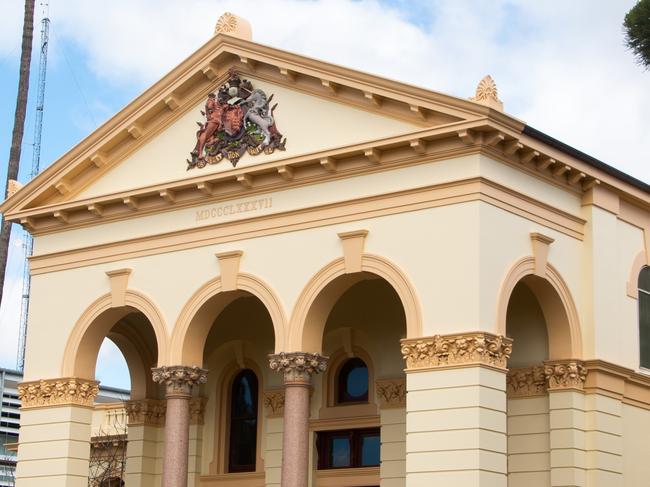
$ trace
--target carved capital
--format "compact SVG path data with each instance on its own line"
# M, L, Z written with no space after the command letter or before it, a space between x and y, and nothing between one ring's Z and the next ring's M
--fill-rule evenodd
M166 400L143 399L141 400L130 400L125 402L125 408L128 418L128 426L136 426L140 425L153 426L164 426L165 422L166 404Z
M204 416L205 406L207 401L206 397L198 396L190 399L190 424L199 425L204 424Z
M548 384L548 390L577 389L582 391L586 379L587 371L582 361L576 360L565 360L561 361L553 361L545 362L544 371Z
M509 370L506 378L507 392L507 397L526 397L546 394L546 386L547 382L545 374L545 367L542 365L525 368L513 369Z
M413 339L406 339L401 341L401 351L406 363L407 370L434 368L463 365L477 365L481 364L504 369L512 350L512 340L506 337L483 332L468 333L447 335L436 335L432 337Z
M406 382L404 378L397 379L380 379L375 382L375 388L377 397L381 408L402 408L406 406Z
M268 417L282 417L284 412L284 407L285 395L283 389L276 389L264 391L264 405L268 410Z
M285 384L297 383L302 384L310 384L311 375L326 371L328 357L324 357L317 353L296 352L286 353L283 352L269 356L269 363L271 370L283 373Z
M70 405L93 406L94 400L99 390L99 382L75 378L61 378L57 379L51 379L28 382L24 382L18 385L18 394L21 401L21 409L36 407L64 405Z
M190 397L193 387L206 383L208 371L197 366L165 366L152 369L153 381L159 384L164 384L166 387L166 397Z

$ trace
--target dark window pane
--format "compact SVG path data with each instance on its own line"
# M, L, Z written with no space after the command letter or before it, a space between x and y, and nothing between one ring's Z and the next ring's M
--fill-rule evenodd
M231 392L229 453L229 472L255 471L256 465L257 419L257 407L258 385L256 376L252 370L246 369L238 374L233 381Z
M638 283L638 288L645 291L650 293L650 267L645 267L640 271Z
M639 303L639 329L640 351L640 365L645 368L650 368L650 295L640 292L639 293L638 299Z
M361 437L361 451L360 466L375 466L380 464L380 439L379 435L367 435Z
M366 364L360 358L354 358L347 361L340 370L338 380L338 403L351 402L368 402L368 370Z
M331 467L336 468L348 467L352 465L350 460L351 454L350 438L346 437L340 438L332 438L330 449L331 454L330 463Z

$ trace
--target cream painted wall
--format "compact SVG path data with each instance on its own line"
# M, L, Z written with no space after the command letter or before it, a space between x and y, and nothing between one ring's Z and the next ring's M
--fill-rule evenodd
M463 277L475 274L477 266L477 202L456 205L283 234L247 240L231 244L217 245L34 276L30 314L30 334L27 353L26 380L44 377L56 377L60 372L52 363L60 364L68 334L85 309L98 297L109 292L109 281L104 272L113 269L132 268L129 287L150 297L161 310L170 333L181 309L199 287L219 274L215 253L230 250L242 250L241 271L254 274L266 282L278 296L288 317L291 312L300 292L314 274L331 261L342 256L342 248L337 233L364 228L370 231L365 247L367 252L383 256L401 268L411 281L422 306L425 334L457 331L480 327L476 306L465 298L478 294L477 282L468 281Z
M650 463L648 460L648 453L650 450L650 436L647 431L650 431L650 411L633 406L624 404L623 407L623 478L625 487L646 487L650 478Z
M580 261L583 244L578 240L521 217L514 215L488 204L481 203L479 220L480 230L480 240L478 248L480 268L478 277L480 293L480 320L488 330L496 331L497 306L502 286L507 274L519 259L532 256L530 233L538 232L555 239L549 250L548 262L555 267L566 282L570 290L577 307L579 306L581 275Z
M263 216L360 198L476 177L480 175L479 156L474 155L453 159L445 160L366 175L342 179L329 182L231 200L214 202L194 207L96 226L36 237L34 256L76 248L81 248L129 239L241 220L252 217ZM229 205L272 197L272 206L264 208L254 213L246 212L197 221L197 211L210 210L216 206Z
M245 167L262 163L400 134L416 130L419 126L288 89L284 87L250 78L254 87L263 89L268 95L275 94L272 104L278 104L274 113L278 129L287 137L287 151L277 151L272 155L244 156L236 167ZM204 121L200 111L204 109L205 101L202 101L140 149L113 168L99 180L75 197L80 199L132 189L143 186L184 179L190 175L221 172L232 169L232 164L225 159L216 165L208 165L205 169L188 171L186 161L196 142L197 121Z

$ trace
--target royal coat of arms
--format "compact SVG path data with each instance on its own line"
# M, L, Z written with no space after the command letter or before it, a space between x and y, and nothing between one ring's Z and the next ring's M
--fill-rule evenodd
M206 102L205 110L201 112L205 117L205 122L197 122L199 126L195 148L191 153L191 159L187 159L188 169L202 168L209 164L215 164L226 158L235 166L241 157L247 152L251 155L263 153L270 154L276 150L285 150L286 138L278 131L273 113L278 103L269 108L274 95L268 97L262 89L254 89L250 80L241 79L235 69L230 69L228 81L219 88L217 93L210 93Z

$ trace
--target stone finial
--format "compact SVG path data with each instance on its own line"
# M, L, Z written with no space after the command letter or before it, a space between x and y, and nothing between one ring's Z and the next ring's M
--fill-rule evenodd
M469 99L470 100L498 110L503 111L503 104L501 100L499 100L496 84L491 76L487 74L479 83L477 87L475 96Z
M225 12L218 20L215 29L215 35L222 34L240 38L248 41L252 40L252 31L250 23L246 20L229 12Z
M23 185L21 183L14 179L10 179L7 184L7 198L9 198L13 196L18 190L22 188Z

